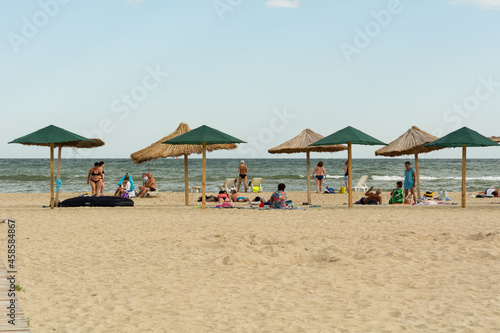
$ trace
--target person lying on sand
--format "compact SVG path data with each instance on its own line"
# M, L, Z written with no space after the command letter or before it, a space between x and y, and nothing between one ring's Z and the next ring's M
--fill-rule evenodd
M246 198L242 196L239 196L238 192L236 190L232 190L231 199L234 202L249 202L250 200L250 198Z
M370 188L365 194L366 197L361 198L359 201L355 202L355 204L363 204L361 205L370 204L382 204L381 190L382 189L378 188L375 193L370 192L373 190L374 186L371 186Z
M218 195L217 198L219 202L230 202L231 200L228 196L226 191L225 190L221 190Z
M494 188L489 188L488 190L482 191L477 194L481 195L485 195L488 196L499 197L499 192Z

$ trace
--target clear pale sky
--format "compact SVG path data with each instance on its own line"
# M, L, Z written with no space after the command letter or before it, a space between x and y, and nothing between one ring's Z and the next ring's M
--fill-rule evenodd
M309 128L325 136L350 125L388 143L414 125L440 136L465 125L487 136L500 134L500 0L402 0L398 1L352 0L205 0L201 1L119 0L98 2L58 0L25 1L3 0L0 4L0 67L0 107L3 123L0 144L0 158L48 157L48 149L6 143L52 123L86 137L101 137L107 146L89 152L79 151L77 156L101 158L125 157L170 133L183 121L193 128L205 124L249 142L233 151L211 153L209 157L275 157L266 151ZM469 149L469 157L500 158L500 148L479 149ZM354 157L373 157L377 147L354 146ZM461 157L460 149L446 149L424 157ZM341 153L317 156L344 158L347 153ZM64 157L76 157L71 149L66 149Z

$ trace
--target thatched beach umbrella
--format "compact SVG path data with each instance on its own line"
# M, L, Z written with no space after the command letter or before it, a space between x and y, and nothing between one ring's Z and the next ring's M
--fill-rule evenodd
M369 145L387 145L379 140L364 133L350 126L347 127L332 134L310 145L313 146L329 145L348 144L348 185L349 191L348 206L352 208L352 148L352 144Z
M496 142L500 142L500 137L496 136L491 136L493 137L489 137L489 139Z
M272 154L295 153L306 153L307 167L307 192L308 204L311 204L310 179L310 152L335 152L345 150L348 148L343 145L337 145L317 146L311 147L309 145L325 137L309 129L306 129L292 139L278 146L268 150L268 152Z
M439 138L422 130L416 126L412 126L409 130L385 147L378 149L375 153L376 156L387 156L391 157L407 155L415 155L415 159L417 190L417 197L420 198L420 184L419 167L418 154L430 152L436 150L443 149L443 147L428 147L424 145L439 139Z
M54 148L59 147L58 162L58 179L60 176L61 154L62 147L83 148L92 148L104 145L104 141L93 139L89 139L50 124L49 126L14 140L8 143L17 143L25 145L47 146L50 147L50 161L51 191L51 198L50 205L52 210L54 207Z
M177 145L202 145L202 151L203 155L202 164L202 208L206 209L206 156L207 146L217 144L225 144L244 143L246 142L236 138L205 125L203 125L193 130L164 142L162 143Z
M162 158L184 156L185 182L185 205L189 206L189 193L188 170L188 155L193 154L201 154L203 151L203 146L198 144L173 145L162 143L164 142L191 131L189 125L185 123L181 123L174 132L143 149L131 154L131 158L135 164L140 164L145 162ZM215 144L206 146L208 151L221 150L219 149L231 150L238 147L234 144Z
M500 146L499 144L488 138L466 127L463 127L433 142L426 144L429 147L447 147L449 148L462 147L462 195L461 199L462 203L462 208L466 208L466 146L473 147Z

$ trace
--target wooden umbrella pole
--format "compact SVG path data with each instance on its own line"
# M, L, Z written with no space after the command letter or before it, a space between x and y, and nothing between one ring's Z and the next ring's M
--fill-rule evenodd
M462 199L461 197L462 204L462 208L465 208L466 206L466 144L463 144L462 147Z
M184 154L184 160L185 178L185 205L188 206L189 206L189 191L188 172L188 155L186 154Z
M50 189L51 193L50 198L50 205L51 209L54 209L54 145L55 144L51 143L50 148L50 179L51 177Z
M202 172L202 209L206 209L206 143L204 140L203 145Z
M310 170L310 152L308 151L306 152L307 166L307 196L308 204L311 205L311 193L310 186L311 188Z
M352 146L351 142L348 142L348 189L347 189L349 194L348 203L348 207L352 207L353 203L352 186Z
M417 202L419 201L421 197L420 182L419 167L418 154L419 153L415 154L415 159L416 173L417 191L417 199L416 197Z
M57 178L60 179L61 164L62 152L62 146L59 146L58 149L58 156L57 173ZM55 195L56 195L56 202L58 206L59 204L59 196L60 190L58 190Z

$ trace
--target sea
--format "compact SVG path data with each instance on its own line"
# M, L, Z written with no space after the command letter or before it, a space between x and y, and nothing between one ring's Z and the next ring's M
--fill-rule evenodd
M156 179L160 192L184 192L184 158L175 159L169 158L138 164L129 159L105 159L106 192L113 191L118 187L117 183L128 171L137 186L142 184L142 172L151 172ZM0 193L50 193L50 159L0 159ZM248 182L254 177L263 178L263 191L274 191L279 183L285 183L287 191L307 191L306 158L262 158L245 160L248 170ZM380 187L384 192L395 188L397 180L403 180L405 167L404 163L408 160L414 165L414 159L386 158L373 158L369 159L353 159L353 187L362 175L368 175L367 186ZM461 188L461 177L462 163L461 159L419 159L421 191L439 191L458 192ZM493 187L500 188L500 159L469 159L467 163L467 191L478 191ZM77 158L79 159L63 159L61 168L62 192L87 192L91 190L87 182L87 175L95 160ZM240 159L227 159L207 158L207 192L216 192L226 178L237 177ZM321 159L328 174L323 184L336 189L343 185L345 159ZM202 158L189 158L189 186L202 186ZM311 159L311 174L314 167L320 159ZM315 180L311 178L311 189L315 191Z

